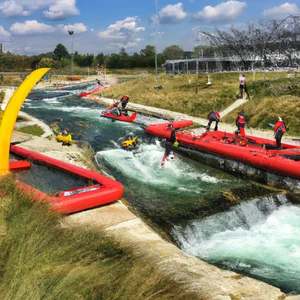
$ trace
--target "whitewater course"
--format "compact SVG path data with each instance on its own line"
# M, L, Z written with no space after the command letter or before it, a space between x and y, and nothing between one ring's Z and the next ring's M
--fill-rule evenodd
M181 119L182 115L166 111L130 103L129 107L140 112L133 123L120 122L101 117L101 113L111 104L113 100L100 97L80 98L78 94L94 88L93 83L77 84L57 89L49 88L33 89L22 106L22 114L32 119L23 125L36 123L46 128L45 136L49 135L49 128L45 125L58 124L60 128L68 128L77 143L89 144L95 153L95 161L100 169L114 176L124 187L124 199L113 204L71 215L65 218L71 224L91 224L95 226L104 226L109 233L117 237L122 243L130 245L143 253L168 276L185 286L187 291L192 291L199 294L199 299L300 299L295 296L300 293L300 206L291 203L284 191L254 183L181 155L176 155L175 162L167 162L163 168L159 166L165 149L161 140L145 133L145 127L150 124L168 122L170 118ZM18 141L22 147L85 167L80 158L80 149L75 145L64 147L53 139L30 136L14 132L13 142ZM20 179L29 185L42 187L44 192L50 194L54 191L62 189L68 179L46 171L41 167L33 164L32 168L20 175ZM129 132L136 134L140 145L135 151L126 151L121 148L118 140ZM218 127L231 133L235 128L221 122ZM11 97L8 91L3 107ZM206 124L206 120L196 119L195 122ZM246 167L239 166L242 172L247 172ZM261 136L261 133L253 131L253 135ZM262 133L271 137L271 131ZM152 115L160 113L161 119ZM194 131L203 132L203 127ZM292 182L299 189L299 183Z

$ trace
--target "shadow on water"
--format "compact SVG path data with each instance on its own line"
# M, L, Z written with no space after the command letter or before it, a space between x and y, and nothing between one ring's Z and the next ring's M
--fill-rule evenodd
M154 118L138 115L137 123L144 125L114 121L101 117L101 112L107 108L103 105L82 99L73 94L72 96L62 96L44 99L42 95L40 101L26 100L22 110L50 124L58 119L62 119L58 126L68 128L75 139L88 142L96 153L95 159L99 166L108 170L124 185L126 198L129 202L130 208L161 232L166 237L175 242L185 251L219 266L261 279L288 291L298 291L300 273L287 270L289 265L299 260L300 239L296 238L298 232L297 216L299 207L289 204L283 196L274 196L274 190L252 182L239 179L227 173L179 155L174 162L167 162L164 167L159 167L164 151L159 140L149 140L144 133L144 127L151 123L164 121ZM117 140L132 131L139 137L139 147L134 151L126 151L121 149ZM269 260L265 259L264 251L270 252L277 246L278 251ZM293 227L289 223L288 216L289 212L294 220ZM273 274L277 272L284 276L281 280ZM244 204L248 199L255 199ZM276 225L273 231L272 222ZM282 229L280 224L285 224Z

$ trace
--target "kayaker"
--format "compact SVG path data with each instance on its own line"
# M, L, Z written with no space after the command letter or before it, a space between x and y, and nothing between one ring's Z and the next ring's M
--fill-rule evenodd
M172 151L172 146L173 146L177 147L178 145L176 134L176 130L173 126L173 124L168 124L168 130L171 130L170 135L170 137L166 139L165 146L165 151L164 155L162 159L161 166L163 166L166 159L170 154Z
M215 125L214 131L217 131L218 129L218 124L220 120L221 117L218 111L214 109L214 110L209 113L207 117L209 121L207 126L206 129L208 132L210 129L210 125L211 127L212 122L216 122Z
M165 153L161 163L161 166L164 166L166 160L169 161L174 161L176 158L173 151L171 151L167 154Z
M274 134L276 141L277 147L280 148L281 148L281 140L285 132L289 130L289 129L285 123L285 122L282 121L281 117L278 117L276 124L274 126Z
M241 76L240 74L239 81L239 87L240 93L239 98L242 99L243 99L243 92L245 91L247 98L246 96L246 100L250 100L250 95L249 97L248 90L246 84L246 77L243 73Z
M60 134L64 136L67 136L69 133L67 128L64 128Z
M236 136L239 136L239 133L241 137L245 137L246 136L245 133L245 124L246 124L244 116L244 110L243 110L239 112L237 117L236 120L236 124L237 128L236 132Z

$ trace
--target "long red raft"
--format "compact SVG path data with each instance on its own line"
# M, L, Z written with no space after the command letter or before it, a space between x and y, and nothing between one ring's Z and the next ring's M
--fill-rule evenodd
M278 149L276 146L275 141L252 136L248 136L244 139L236 138L234 134L221 131L205 132L201 135L197 136L186 131L179 131L175 133L180 146L212 154L221 157L244 163L253 167L281 175L291 177L296 179L300 179L300 146L286 144L282 143L282 149ZM169 138L172 130L167 126L171 123L165 123L163 124L157 124L149 125L146 129L147 132L153 135L165 138ZM186 126L192 125L194 121L189 120L185 121L175 122L172 123L174 128L180 128Z
M122 184L101 174L75 166L71 164L22 148L14 145L15 146L11 146L11 152L15 154L33 161L41 162L60 171L66 172L82 178L88 182L92 182L92 185L77 188L69 190L61 191L57 192L55 197L48 195L24 183L20 182L18 183L20 187L32 193L37 197L51 202L54 209L63 213L67 214L76 212L107 204L115 201L122 197L123 193L123 188Z
M87 92L84 92L79 95L79 97L85 97L92 94L102 90L110 87L110 85L104 86L100 85L96 85L98 86L96 87L92 90Z

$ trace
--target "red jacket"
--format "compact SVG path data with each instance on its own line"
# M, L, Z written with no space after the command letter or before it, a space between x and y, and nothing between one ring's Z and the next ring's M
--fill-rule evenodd
M129 99L129 97L127 96L123 96L121 99L122 102L128 101Z
M274 127L274 133L275 133L279 130L280 130L284 133L286 130L286 124L282 121L277 121L277 122Z
M244 118L240 113L236 119L236 125L237 127L241 127L243 128L245 127L245 123L246 123Z

